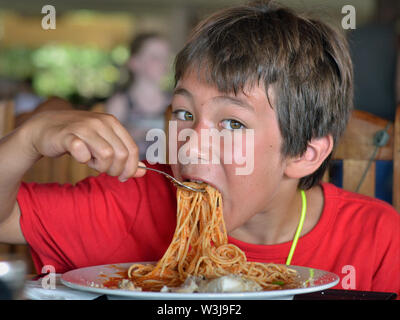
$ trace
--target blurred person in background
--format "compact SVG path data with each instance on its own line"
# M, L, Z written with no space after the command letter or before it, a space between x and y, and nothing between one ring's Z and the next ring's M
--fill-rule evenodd
M166 39L158 33L143 33L136 36L132 42L130 48L130 58L127 65L131 74L131 80L128 85L126 90L119 90L106 102L106 111L116 117L125 127L131 134L139 148L140 155L140 159L145 159L146 149L153 141L146 141L146 134L150 129L157 128L164 129L164 116L166 109L170 102L171 95L162 89L161 82L168 73L169 67L170 48Z

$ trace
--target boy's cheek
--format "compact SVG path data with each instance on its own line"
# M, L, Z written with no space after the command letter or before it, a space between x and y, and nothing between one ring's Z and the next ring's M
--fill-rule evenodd
M232 156L233 164L236 166L235 171L235 175L242 176L246 176L250 175L254 172L255 154L255 143L254 130L250 129L245 129L247 130L234 131L233 137L233 141Z
M179 164L175 163L174 164L170 164L170 165L173 175L177 180L182 181L183 181L183 180L181 172L181 166Z

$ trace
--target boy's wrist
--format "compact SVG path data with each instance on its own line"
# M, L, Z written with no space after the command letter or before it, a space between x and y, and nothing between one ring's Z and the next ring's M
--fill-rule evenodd
M38 151L34 143L34 134L30 121L28 121L22 125L18 128L16 129L15 136L16 140L17 138L16 144L21 147L21 149L28 160L35 162L41 158L42 156Z
M30 132L23 124L12 132L0 140L0 154L5 155L1 158L0 165L0 204L2 199L2 190L7 190L17 186L23 177L23 176L35 163L41 157L30 144L30 140L29 136Z

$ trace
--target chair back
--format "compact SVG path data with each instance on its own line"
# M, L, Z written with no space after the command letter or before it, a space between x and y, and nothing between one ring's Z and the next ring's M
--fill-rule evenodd
M400 147L399 143L400 135L400 105L396 111L396 118L394 123L363 111L354 110L350 119L346 130L333 155L333 160L342 160L343 176L342 185L343 189L375 197L377 185L376 187L376 162L380 160L393 161L393 171L392 204L400 213Z

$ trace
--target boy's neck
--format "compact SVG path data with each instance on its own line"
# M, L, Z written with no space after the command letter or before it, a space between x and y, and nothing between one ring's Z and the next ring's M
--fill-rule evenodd
M300 192L297 189L290 193L286 192L277 195L274 199L272 209L267 211L256 214L242 226L232 231L229 235L241 241L255 244L272 245L292 241L298 225L301 213L302 203ZM305 191L307 200L307 210L304 225L300 236L304 235L313 229L318 222L323 210L324 202L323 192L321 186L317 186Z

